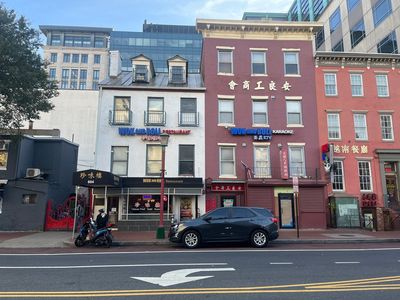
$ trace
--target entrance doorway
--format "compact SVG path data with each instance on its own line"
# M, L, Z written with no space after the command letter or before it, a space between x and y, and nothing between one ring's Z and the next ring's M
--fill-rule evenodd
M283 228L295 228L294 215L294 201L293 194L289 193L279 193L278 195L279 209L279 219L280 227Z
M396 209L400 207L399 202L398 193L397 180L396 175L386 175L386 186L387 194L388 206L393 209Z
M109 216L109 223L112 224L116 224L118 219L118 211L119 197L113 196L111 197L107 197L107 212Z

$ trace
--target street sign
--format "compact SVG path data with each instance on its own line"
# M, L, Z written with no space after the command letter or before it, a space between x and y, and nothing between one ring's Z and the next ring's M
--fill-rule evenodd
M235 271L235 268L197 268L195 269L186 269L176 270L164 273L159 277L131 277L131 278L162 286L164 287L174 285L180 284L193 281L210 278L215 276L199 276L185 277L192 273L200 272L227 271Z
M299 177L293 177L293 191L294 193L298 193L299 192L299 188L298 183L299 185L298 178Z

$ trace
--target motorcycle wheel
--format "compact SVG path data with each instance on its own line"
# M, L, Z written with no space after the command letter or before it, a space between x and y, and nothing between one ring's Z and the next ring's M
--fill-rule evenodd
M112 243L112 241L111 237L107 236L105 242L105 246L108 248L110 248Z
M78 236L75 240L74 244L75 244L76 247L82 247L84 245L84 241L82 237L80 236Z

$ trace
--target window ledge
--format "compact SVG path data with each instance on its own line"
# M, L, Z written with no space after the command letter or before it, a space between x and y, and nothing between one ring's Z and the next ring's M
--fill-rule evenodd
M252 124L252 127L262 127L262 128L266 127L270 127L270 125L268 124Z
M302 77L301 74L285 74L284 77Z
M233 175L220 175L219 178L224 179L237 179L237 176Z
M223 127L228 128L235 127L235 124L227 123L218 123L217 126L219 127Z
M268 77L268 74L251 74L251 77Z
M226 76L234 76L234 74L232 73L224 73L218 72L217 75Z
M287 124L287 126L285 127L292 128L304 128L304 125L302 124Z

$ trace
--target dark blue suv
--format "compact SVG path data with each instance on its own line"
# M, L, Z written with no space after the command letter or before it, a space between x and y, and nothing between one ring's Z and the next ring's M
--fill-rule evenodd
M277 239L279 235L278 230L277 220L268 209L255 207L239 207L228 207L218 208L207 213L199 218L190 220L177 224L173 224L170 229L169 238L170 242L182 243L188 248L196 248L203 242L230 242L235 241L239 242L248 241L255 247L263 247L267 246L268 242Z

